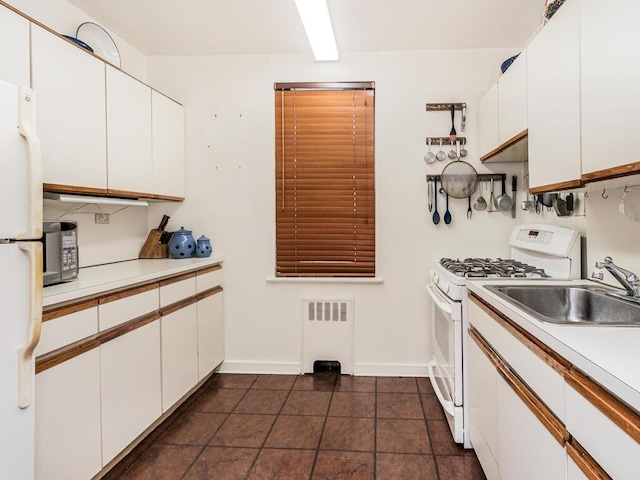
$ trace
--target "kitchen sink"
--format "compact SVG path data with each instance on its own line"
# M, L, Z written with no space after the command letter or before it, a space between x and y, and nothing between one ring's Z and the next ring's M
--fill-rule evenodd
M619 294L614 290L591 286L550 286L546 285L510 286L493 285L485 287L510 303L530 314L540 321L557 324L615 326L613 325L640 326L640 305L623 299L624 294Z

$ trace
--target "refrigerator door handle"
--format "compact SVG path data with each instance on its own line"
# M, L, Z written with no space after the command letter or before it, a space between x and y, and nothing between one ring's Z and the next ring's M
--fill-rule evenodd
M19 89L19 133L26 139L29 159L29 209L30 215L28 231L15 237L19 240L24 239L39 239L42 235L43 207L42 186L43 178L40 140L36 132L34 115L35 109L35 98L31 89L22 85Z
M17 243L18 247L27 254L29 258L30 270L30 285L29 330L27 343L18 350L18 404L19 408L24 409L30 406L32 399L32 393L33 377L34 373L32 364L33 352L40 339L42 320L43 286L42 265L42 244L36 241L34 242L21 242Z

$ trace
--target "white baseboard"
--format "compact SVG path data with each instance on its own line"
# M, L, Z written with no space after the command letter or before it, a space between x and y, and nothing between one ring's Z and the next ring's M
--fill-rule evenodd
M302 371L302 367L300 363L294 362L275 362L243 361L225 360L216 371L222 373L283 374L289 374L300 375ZM415 364L362 364L354 363L354 376L387 376L410 377L428 377L428 369L427 365Z
M410 377L428 377L428 366L419 364L376 364L354 363L354 376L387 376Z
M300 375L302 370L301 364L296 362L279 362L241 361L225 360L218 368L216 371L220 373L237 373L268 374L289 374Z

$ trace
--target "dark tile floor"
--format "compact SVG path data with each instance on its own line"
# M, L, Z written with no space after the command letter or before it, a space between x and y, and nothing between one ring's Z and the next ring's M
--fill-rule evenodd
M474 452L462 448L453 442L441 409L427 378L355 377L329 374L300 376L215 374L174 413L104 477L110 480L174 480L178 479L249 480L345 479L412 480L472 480L485 478Z

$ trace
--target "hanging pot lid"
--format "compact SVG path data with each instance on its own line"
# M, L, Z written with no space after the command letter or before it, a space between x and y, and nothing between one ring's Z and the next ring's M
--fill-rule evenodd
M468 197L475 193L478 187L478 176L477 172L473 166L467 162L461 160L457 160L446 165L441 174L440 180L442 189L451 197L460 199Z

